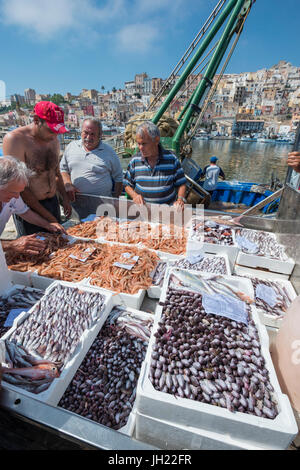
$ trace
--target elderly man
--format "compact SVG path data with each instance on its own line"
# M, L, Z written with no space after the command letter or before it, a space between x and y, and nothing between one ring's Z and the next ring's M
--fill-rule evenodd
M119 197L122 191L123 185L123 173L120 161L114 150L108 145L102 141L102 126L100 120L90 117L84 120L82 124L81 135L81 140L73 141L67 146L60 164L60 169L67 192L74 208L78 213L79 217L82 218L83 214L79 204L76 204L76 195L80 193L96 196Z
M63 182L59 169L60 147L58 139L58 134L69 132L64 125L64 114L62 109L53 103L48 101L41 101L35 105L33 122L26 126L18 128L10 132L4 137L3 144L3 155L12 155L25 163L28 168L34 171L34 175L30 179L29 184L22 193L22 199L32 210L51 223L61 223L59 202L56 193L59 192L62 198L63 207L66 217L70 216L71 212L71 206ZM19 235L27 235L35 233L41 230L41 227L31 224L16 216L15 219L16 227Z
M0 159L0 236L3 231L7 222L12 214L17 214L23 219L29 223L34 224L50 232L65 232L64 228L59 224L55 222L49 222L38 214L34 212L25 204L20 196L28 183L29 177L32 176L32 171L28 169L24 163L10 156L7 156ZM15 252L35 255L42 251L45 247L44 241L37 239L35 235L23 236L15 240L6 241L2 240L2 246L4 251L12 250Z
M125 177L124 183L126 192L133 200L137 204L151 203L168 204L174 204L174 206L182 210L185 202L186 180L183 170L177 157L171 152L163 148L160 142L160 132L158 127L150 121L146 121L137 128L136 135L136 140L139 151L130 161Z

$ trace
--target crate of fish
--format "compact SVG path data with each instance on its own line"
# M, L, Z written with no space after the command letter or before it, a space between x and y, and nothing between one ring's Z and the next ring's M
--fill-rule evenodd
M216 254L221 253L226 253L228 256L231 268L233 269L239 250L239 249L235 241L235 231L229 226L218 223L212 220L206 219L203 221L201 218L193 217L190 222L190 226L188 235L186 253L197 253L203 251L206 253L212 253Z
M233 439L231 436L216 432L176 423L144 415L136 411L136 425L135 436L137 440L151 444L159 449L168 450L258 450L262 450L262 448L245 441Z
M36 289L26 286L20 285L14 285L10 287L6 293L0 296L0 338L6 333L7 333L17 320L18 316L32 308L35 303L37 303L44 294L44 290Z
M144 374L138 385L137 396L137 412L143 415L181 425L189 426L230 436L234 440L247 441L252 445L264 448L277 449L286 449L295 435L297 428L292 409L287 396L282 394L269 352L269 340L265 326L261 324L253 300L253 287L249 279L240 278L232 276L220 276L183 271L172 268L168 274L155 315L155 321L146 358Z
M164 280L168 267L177 267L183 269L196 271L207 272L218 274L229 275L231 274L231 270L227 254L216 254L202 253L196 256L188 257L164 258L162 257L157 266L151 275L153 280L152 285L147 290L147 295L151 298L160 298L161 293Z
M64 383L72 376L74 365L83 358L96 335L106 319L112 307L112 296L100 292L92 288L71 285L70 283L56 282L47 289L44 295L29 311L22 314L16 319L13 326L1 339L3 355L1 360L3 364L3 385L47 403L52 404Z
M264 325L272 327L279 328L286 312L292 302L297 296L295 291L291 282L284 279L269 279L267 276L259 277L249 274L244 276L250 279L253 286L255 303L260 319Z
M274 272L272 272L268 270L264 270L264 268L260 269L255 268L251 268L247 266L242 266L235 264L234 268L233 269L233 275L242 276L247 276L249 275L255 277L263 278L271 280L276 280L280 279L285 280L289 280L290 276L291 275Z
M108 427L112 428L130 436L133 434L135 423L135 410L136 388L142 364L145 357L153 324L153 315L133 309L115 306L101 329L98 333L82 361L73 368L74 373L71 381L61 389L57 402L57 406Z
M32 286L36 287L49 285L53 279L80 283L109 291L114 294L115 303L121 302L133 308L140 308L147 288L152 282L150 275L159 259L155 252L133 246L125 246L118 244L77 241L70 245L58 250L31 275Z
M266 269L271 272L281 273L290 275L294 268L296 262L285 253L285 247L278 243L275 234L267 232L240 228L235 230L235 236L236 242L240 250L236 260L236 264L242 266L247 266L251 268L261 268Z

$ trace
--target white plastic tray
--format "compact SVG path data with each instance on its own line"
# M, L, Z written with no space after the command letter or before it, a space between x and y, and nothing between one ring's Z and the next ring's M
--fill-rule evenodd
M228 256L226 253L214 254L208 253L204 253L205 258L221 257L224 258L226 266L226 275L231 275L231 269L229 261ZM162 291L162 287L157 285L151 285L147 290L147 294L150 298L154 298L159 299ZM174 265L172 264L180 259L185 259L184 255L179 257L177 255L177 257L173 257L167 258L161 257L161 261L165 262L167 263L167 267L166 271ZM198 273L201 272L205 272L203 271L197 271ZM179 268L182 269L184 268Z
M202 251L206 253L219 254L226 253L228 257L231 269L231 273L234 266L239 252L239 248L235 242L235 232L232 227L228 227L232 234L233 245L226 245L214 243L210 243L203 241L203 242L190 238L193 231L192 226L193 221L198 219L197 217L193 217L191 221L191 226L189 230L188 238L187 243L187 253L192 252L196 252ZM226 225L226 223L223 224Z
M62 370L59 378L54 379L51 385L46 391L36 394L27 391L19 387L17 387L4 381L2 382L2 386L20 392L37 400L42 401L53 406L61 392L61 388L70 381L89 348L97 335L111 310L113 305L112 296L105 292L101 292L105 297L102 313L100 318L92 328L84 332L72 356ZM4 342L5 339L9 339L15 330L31 313L32 309L27 312L25 312L15 319L13 326L1 339L0 342ZM45 295L49 294L58 284L71 287L78 288L78 284L59 281L55 282L46 290ZM97 292L97 290L88 287L84 287L80 285L80 289L92 292ZM2 357L0 362L4 362L4 358Z
M136 429L135 431L136 439L150 444L164 450L184 450L188 449L195 450L262 450L262 447L254 446L251 443L233 439L231 436L211 431L200 429L196 427L188 426L150 417L137 412L136 415Z
M265 273L262 275L259 273L247 273L247 275L245 271L244 276L247 276L264 280L270 281L277 282L286 288L286 289L292 301L297 297L295 290L291 282L285 279L279 278L274 275L274 273L272 277ZM266 326L274 327L279 328L281 324L284 317L284 311L282 317L277 317L271 315L261 308L257 306L258 314L262 323Z
M269 351L269 338L265 326L261 324L255 306L251 306L252 317L258 331L261 347L261 353L265 360L265 366L269 372L269 376L278 404L278 416L273 420L238 412L233 413L226 409L208 404L184 398L176 397L170 394L155 390L149 378L149 374L152 346L155 341L155 335L162 312L162 306L158 305L155 314L155 321L145 362L144 375L139 382L137 392L137 412L152 418L164 420L177 425L191 426L196 428L230 436L233 440L243 440L254 446L262 446L272 449L286 449L298 431L295 419L288 397L281 392ZM232 276L222 276L248 295L253 298L253 288L249 280ZM168 282L168 277L165 281L160 301L165 301ZM169 276L175 271L170 269ZM202 278L208 276L201 273ZM192 273L199 276L198 272Z

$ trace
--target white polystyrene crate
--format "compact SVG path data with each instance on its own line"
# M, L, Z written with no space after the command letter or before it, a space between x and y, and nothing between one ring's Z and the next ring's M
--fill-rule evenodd
M103 323L101 320L101 325L97 324L91 333L89 339L88 344L84 344L84 353L77 357L71 366L73 368L69 372L68 376L65 377L63 382L56 389L56 395L51 397L51 405L58 406L59 402L63 396L67 388L72 380L85 357L100 331L114 306L111 302L110 309ZM128 418L126 425L119 429L118 431L125 435L132 436L134 431L136 419L136 406L134 402L132 410ZM133 308L127 307L126 308L127 311L132 312L139 317L146 320L153 319L153 315ZM84 342L87 342L86 338Z
M269 351L269 338L265 326L261 324L255 307L251 304L251 315L258 332L261 348L261 353L265 360L265 366L269 373L269 380L274 388L274 392L278 405L278 416L273 420L239 412L232 412L220 407L184 398L176 397L170 394L155 390L148 376L150 367L152 347L155 341L155 335L162 312L162 306L158 305L155 314L155 320L145 362L144 375L138 383L137 394L137 412L156 419L168 421L175 424L194 427L204 430L211 431L230 436L233 439L243 440L254 446L263 446L272 449L286 449L297 433L297 426L288 397L282 394L271 358ZM251 282L247 279L230 276L222 276L236 288L253 298L253 290ZM168 282L166 278L160 301L165 302ZM209 275L193 272L194 274L205 278ZM175 269L170 269L169 274L176 273Z
M253 254L243 252L241 248L236 259L236 264L242 266L253 268L262 268L267 270L271 272L284 274L289 275L291 274L295 266L295 262L292 258L288 257L284 260L272 258L268 256L264 256ZM276 244L282 246L277 242L276 235L268 232L268 236L272 238ZM252 232L253 230L247 229L242 229L245 234ZM255 233L260 231L254 231Z
M191 233L192 235L193 230L191 225L189 232L187 243L187 253L192 252L196 253L202 251L206 253L219 254L226 253L228 257L230 265L232 271L236 261L239 252L239 248L236 244L235 239L235 231L230 227L227 228L232 232L233 245L226 245L214 243L210 243L203 241L199 241L191 238ZM192 221L198 218L194 217Z
M224 258L226 266L226 275L231 275L232 272L229 261L228 256L226 253L214 254L208 253L204 253L204 257L207 258L220 257ZM155 285L151 285L147 290L147 295L151 298L155 298L159 299L162 291L162 286ZM184 255L179 257L177 256L172 258L173 257L167 258L161 257L161 261L167 262L168 266L168 267L172 267L176 261L180 260L181 259L185 259ZM196 271L199 272L205 272L203 271ZM181 268L179 269L183 269L185 268Z
M262 447L256 446L248 442L234 439L229 435L201 429L172 422L147 416L137 412L136 415L136 421L135 436L137 440L148 443L162 450L252 450L262 450Z
M244 272L244 276L256 278L273 282L275 281L284 286L288 294L292 301L297 297L295 290L291 282L285 279L278 278L274 272L272 277L267 275L269 273L263 273L263 275L255 273L248 273ZM282 317L273 316L266 312L261 308L257 306L257 310L262 323L266 326L274 327L279 328L281 324L284 317L284 311Z
M90 284L89 278L81 280L80 284L92 287L96 289L100 289L101 291L106 292L112 295L113 303L115 305L121 305L129 307L135 309L139 309L143 302L146 293L146 289L140 289L136 294L120 293Z
M82 286L80 284L80 289L91 292L99 292L105 297L101 315L99 319L90 329L85 331L82 335L74 352L69 360L65 365L62 370L59 377L54 379L49 388L43 392L36 394L29 392L24 389L2 381L3 386L26 395L30 397L51 405L55 404L57 397L61 395L61 390L65 388L65 384L69 382L82 361L89 348L97 335L113 307L112 296L106 292L101 292L90 287ZM31 314L32 308L29 311L22 314L16 319L12 328L1 338L0 342L4 342L5 339L9 339L17 327L26 320L26 318ZM45 292L45 295L49 294L55 286L59 284L70 287L78 288L79 284L57 281L48 287ZM5 362L3 356L0 362Z
M25 272L21 272L9 270L7 265L5 256L3 251L1 241L0 244L0 295L4 295L14 284L22 285L27 287L31 285L30 282L30 278L29 273Z
M295 267L295 261L291 258L286 259L288 260L283 261L255 255L243 253L240 250L236 259L236 264L253 268L263 268L268 270L271 272L280 273L290 275Z
M240 276L245 276L250 275L263 279L268 279L272 280L281 279L288 280L290 276L287 274L277 273L266 270L266 271L254 268L252 268L235 264L233 271L233 274Z

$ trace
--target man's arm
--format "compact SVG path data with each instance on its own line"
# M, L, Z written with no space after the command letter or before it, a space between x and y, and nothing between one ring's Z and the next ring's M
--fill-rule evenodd
M222 169L220 167L220 174L219 172L220 177L224 180L226 179L225 176L225 175Z
M142 205L145 204L143 197L134 191L134 189L129 186L125 186L125 190L127 194L131 197L134 203L138 205Z
M113 197L117 198L121 195L123 188L123 183L121 182L115 182L115 186L113 194Z

